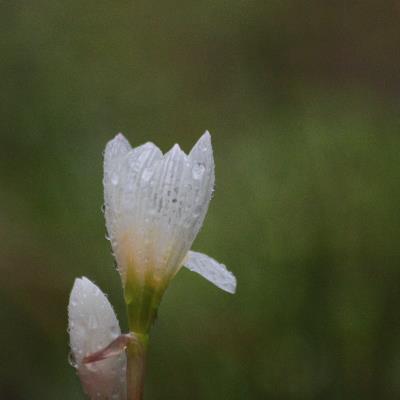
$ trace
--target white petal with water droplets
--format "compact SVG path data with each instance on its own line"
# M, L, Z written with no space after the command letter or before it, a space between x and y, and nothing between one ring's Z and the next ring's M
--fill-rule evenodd
M116 142L121 142L120 134L107 144L104 159L104 181L105 214L107 230L123 281L125 280L126 270L126 264L136 262L133 252L136 243L137 248L140 244L142 230L140 224L143 216L140 213L140 199L143 188L143 182L149 178L149 170L162 158L162 154L158 147L150 142L135 148L131 148L128 142L124 139L129 146L129 150L119 152L117 156L118 160L109 163L110 153L115 146L122 147L122 144L113 144Z
M226 268L224 264L221 264L212 258L204 254L192 251L189 251L187 256L184 262L184 266L190 270L197 273L201 275L206 279L221 289L230 293L235 293L236 289L236 279L234 275L228 270Z
M192 194L192 198L194 214L197 216L196 220L193 226L192 237L192 242L198 233L203 223L206 214L208 210L208 206L211 199L214 188L215 181L214 162L211 141L211 136L207 130L194 146L189 155L192 166L192 174L195 190Z
M73 359L84 389L90 398L94 398L102 400L111 399L126 400L126 356L124 352L109 358L85 365L82 360L87 356L107 346L121 334L119 324L111 305L99 288L88 279L84 277L76 279L71 294L68 308L70 343Z

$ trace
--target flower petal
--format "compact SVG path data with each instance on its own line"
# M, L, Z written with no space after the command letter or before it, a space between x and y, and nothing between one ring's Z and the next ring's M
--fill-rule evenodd
M148 175L150 167L154 165L158 160L162 159L162 154L158 147L151 143L147 143L128 151L123 155L119 163L114 163L112 173L112 179L106 180L107 174L106 169L104 173L105 216L108 235L111 241L112 247L117 260L118 267L123 281L125 280L127 262L124 258L130 257L126 250L127 249L133 250L134 242L138 247L141 234L133 227L138 227L143 216L140 210L140 200L143 190L142 186ZM105 167L106 168L106 157L105 159ZM139 239L135 236L139 235Z
M233 294L236 290L236 280L235 276L231 272L227 270L224 264L221 264L212 258L204 254L192 251L189 251L187 256L184 262L184 266L190 270L199 274L212 283L223 290Z
M70 342L73 358L84 390L90 398L107 399L113 398L122 400L126 399L126 356L124 352L110 358L88 364L83 363L84 358L107 346L121 334L119 324L111 305L100 289L84 276L80 279L76 279L71 293L68 307Z
M215 180L214 161L210 134L207 130L194 146L191 151L189 157L192 164L192 169L191 171L195 189L192 193L192 200L194 204L194 215L198 215L193 227L192 234L192 242L197 235L203 223L212 195L214 188Z
M123 161L126 156L132 149L126 138L120 133L107 143L104 153L104 175L103 179L104 191L104 209L107 229L109 237L112 241L113 237L114 225L119 212L118 207L119 202L118 201L117 194L119 187L121 178L120 178Z
M180 267L184 258L191 246L203 222L211 196L214 183L214 167L210 135L206 132L194 147L188 157L176 144L165 156L163 163L159 166L155 177L156 181L152 201L148 203L154 214L153 223L154 239L153 253L156 257L155 264L166 276L170 277L174 275Z
M132 149L127 139L122 135L124 134L119 133L112 140L107 143L104 154L104 177L105 185L111 179L114 171L116 167L121 161L124 156Z
M188 158L177 144L164 156L163 163L158 166L154 179L155 186L151 195L150 208L146 208L150 214L153 213L151 221L153 235L150 253L153 257L155 266L159 271L165 268L165 273L170 274L169 263L173 267L176 263L175 259L183 258L184 254L181 254L180 245L184 239L182 236L184 230L181 219L184 204L183 193L189 166Z

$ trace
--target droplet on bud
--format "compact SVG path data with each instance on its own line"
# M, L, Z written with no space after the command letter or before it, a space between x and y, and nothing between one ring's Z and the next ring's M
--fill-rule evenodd
M68 362L73 368L77 368L77 363L76 363L73 353L71 352L73 351L69 352L68 357Z

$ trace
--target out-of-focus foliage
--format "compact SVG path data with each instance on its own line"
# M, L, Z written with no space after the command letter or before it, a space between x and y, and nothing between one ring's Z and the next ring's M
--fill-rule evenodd
M120 285L106 239L102 210L102 149L115 132L123 131L134 146L152 140L166 150L177 141L187 151L206 128L212 132L216 162L216 193L204 226L194 247L225 263L238 277L237 295L224 294L188 270L179 273L165 296L153 334L146 399L162 399L392 399L400 397L399 249L400 225L400 147L399 122L400 8L397 2L251 1L156 2L152 1L15 1L0 3L1 48L0 167L0 319L1 329L0 398L14 400L83 399L78 379L67 362L67 301L75 277L86 275L107 292L120 317L122 327L126 327Z

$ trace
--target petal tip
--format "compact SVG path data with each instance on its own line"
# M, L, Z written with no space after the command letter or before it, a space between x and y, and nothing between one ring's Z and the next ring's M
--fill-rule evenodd
M88 279L84 277L81 278L75 278L71 292L71 296L81 290L81 289L83 285L83 279Z
M95 285L91 280L84 276L75 279L72 291L74 291L74 289L85 289L90 287L94 287Z
M178 152L182 151L179 145L180 144L175 143L171 149L171 152Z
M206 130L204 134L200 137L193 147L190 153L190 156L195 158L202 157L200 158L208 157L212 157L212 153L213 153L212 149L211 136L208 130Z
M118 133L114 138L107 142L105 149L104 155L105 165L106 169L110 168L114 164L116 160L121 159L119 158L131 150L131 146L129 142L122 133Z
M173 158L177 157L186 156L186 155L178 144L176 144L178 143L174 144L172 148L166 153L164 157L167 158Z
M204 254L192 251L189 251L185 261L184 266L190 270L199 274L212 283L221 289L229 293L234 294L236 291L237 282L236 278L231 271L227 270L226 266L217 262L216 260Z
M117 143L123 145L124 145L128 144L130 148L129 140L128 142L127 138L122 134L124 133L119 132L108 142L109 144L112 143Z
M232 275L232 281L227 285L225 291L231 294L235 294L237 290L237 280L235 276L231 273Z

